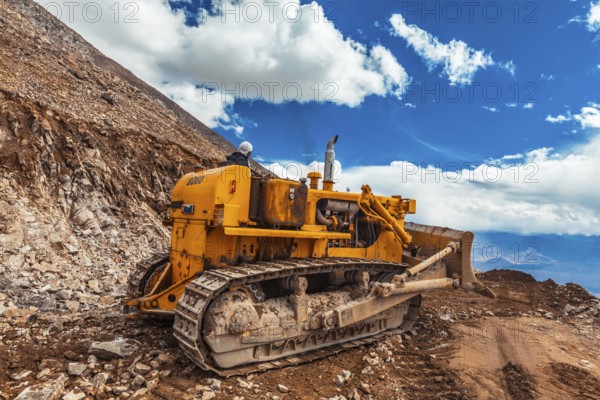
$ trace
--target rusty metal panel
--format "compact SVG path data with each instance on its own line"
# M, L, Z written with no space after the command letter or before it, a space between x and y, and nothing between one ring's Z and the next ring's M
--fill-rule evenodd
M308 189L307 186L299 182L281 179L268 179L263 181L261 222L267 226L276 228L281 227L292 227L299 228L303 226L305 222Z

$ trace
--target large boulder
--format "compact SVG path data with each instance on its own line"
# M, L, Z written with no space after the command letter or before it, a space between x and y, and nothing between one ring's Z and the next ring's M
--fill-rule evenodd
M89 349L88 353L97 357L108 360L112 359L128 357L138 351L141 345L139 342L132 339L126 339L122 340L116 340L108 342L93 342Z
M56 380L45 382L28 387L21 392L14 400L58 400L64 395L64 384L67 379L65 375L61 374Z

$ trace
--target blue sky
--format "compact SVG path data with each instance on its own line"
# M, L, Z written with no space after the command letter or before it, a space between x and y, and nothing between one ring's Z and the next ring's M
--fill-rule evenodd
M570 133L575 127L549 124L545 119L547 115L561 114L570 109L576 112L587 103L596 101L600 84L600 45L582 23L568 22L573 18L587 14L590 3L565 1L522 3L516 15L513 2L491 2L501 7L474 8L472 18L465 3L460 3L462 16L456 19L452 9L443 9L443 2L372 2L365 8L364 2L346 1L342 3L320 3L340 5L328 8L337 28L346 36L368 45L381 44L392 51L414 81L410 89L401 99L376 96L367 97L358 108L317 103L276 105L242 102L235 105L235 111L255 122L256 126L245 126L245 137L257 144L256 153L268 160L302 157L279 145L281 136L297 139L302 154L322 153L323 137L333 133L341 133L338 156L344 166L386 164L394 160L406 159L421 163L464 161L474 162L543 147L561 148L581 140L586 132ZM411 12L405 16L408 23L417 25L445 43L453 39L462 40L475 49L483 49L501 62L514 61L515 75L493 67L475 73L472 85L449 87L449 81L440 75L439 66L430 71L425 63L403 39L390 34L389 16L404 11ZM439 12L422 15L424 3L430 11L439 6ZM499 22L494 22L496 9L503 11ZM224 135L235 141L233 134L221 129ZM462 93L462 101L453 102L457 93ZM533 109L523 109L526 103L533 103ZM498 112L491 112L483 107L496 108ZM506 104L516 103L516 108L509 108ZM414 104L416 108L406 107L406 103ZM496 96L496 88L503 92Z
M589 185L600 169L600 0L513 1L409 1L389 2L327 1L306 3L295 0L183 1L145 0L134 3L113 3L84 1L78 9L48 8L98 48L179 103L183 107L235 144L247 139L254 144L254 157L284 177L296 178L318 167L327 137L340 134L336 155L341 165L337 179L341 188L357 191L367 181L378 194L400 194L420 201L416 221L482 231L600 235L600 189Z
M377 194L398 194L418 200L414 221L490 233L507 232L516 237L553 238L540 245L540 254L549 254L557 235L567 241L585 236L592 247L600 244L600 186L596 184L600 170L600 0L504 1L338 1L300 2L296 0L181 1L149 0L116 4L121 12L115 14L113 1L94 2L85 0L72 16L66 8L48 9L103 52L164 93L235 144L247 139L255 145L253 155L270 169L285 177L296 178L320 167L326 140L333 134L341 135L336 148L338 189L358 191L363 183L370 183ZM81 11L93 3L103 11L101 17ZM559 255L543 258L560 264ZM597 274L593 287L600 287Z

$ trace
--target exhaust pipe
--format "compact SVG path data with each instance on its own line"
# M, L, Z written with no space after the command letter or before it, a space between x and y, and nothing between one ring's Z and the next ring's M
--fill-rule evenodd
M323 190L333 191L333 170L335 161L335 157L334 146L338 139L338 135L333 135L335 136L331 137L327 144L327 149L325 155L324 175L323 184Z

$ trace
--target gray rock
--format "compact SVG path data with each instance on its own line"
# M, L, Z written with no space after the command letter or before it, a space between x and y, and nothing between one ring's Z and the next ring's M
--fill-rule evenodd
M348 395L348 398L351 400L361 400L361 396L358 390L359 389L353 388Z
M134 392L130 398L130 400L140 399L145 398L146 394L147 394L148 390L147 388L143 388L139 389L135 392Z
M340 386L344 386L346 383L346 378L345 378L341 375L336 375L335 379L333 381L336 385Z
M210 400L216 397L216 393L214 391L210 390L207 390L203 391L201 396L200 399L203 400Z
M46 382L31 386L23 390L14 400L59 400L64 393L64 384L67 379L65 375L61 374L56 380Z
M253 384L254 383L245 381L240 378L237 378L237 386L241 388L247 389L251 389L253 386Z
M131 384L131 388L132 390L136 390L143 386L146 382L145 378L144 377L140 375L136 375L134 379Z
M141 363L136 363L134 367L134 371L139 374L141 375L145 375L151 371L152 369L151 367L145 364Z
M369 394L371 393L371 389L369 384L360 382L362 383L361 384L360 383L361 389L365 394Z
M278 384L278 390L283 393L287 393L289 392L289 388L287 386L280 384Z
M369 355L368 356L364 356L363 359L364 360L370 365L372 366L376 366L380 364L381 362L381 360L379 356L375 354L373 356Z
M72 291L71 291L67 289L63 289L57 293L57 297L62 300L68 300L70 299L72 295Z
M140 343L132 339L126 339L124 340L117 340L109 342L93 342L89 349L88 353L97 356L98 358L110 360L110 359L123 358L128 357L140 349Z
M219 380L217 379L211 378L207 380L207 386L211 388L211 389L215 391L219 391L221 387L222 382Z
M63 396L62 400L81 400L85 398L86 394L78 388L76 388L67 394Z
M32 374L33 372L29 370L25 370L13 375L9 375L12 380L18 381Z
M87 368L87 365L82 363L69 363L68 366L68 373L71 375L75 376L79 376L83 374Z
M37 374L36 377L37 380L40 380L47 376L51 373L51 369L49 368L45 368Z
M335 385L341 386L345 385L350 377L352 375L350 371L343 370L341 374L337 375L334 380L334 382L337 384Z
M113 105L116 103L112 94L108 92L105 92L101 94L101 98L103 99L111 105Z
M128 389L128 387L124 386L115 386L114 388L113 386L112 393L117 396L118 396L123 393L127 391Z
M109 374L105 373L98 373L92 378L91 383L94 389L94 390L98 390L102 388L106 383L109 377Z

